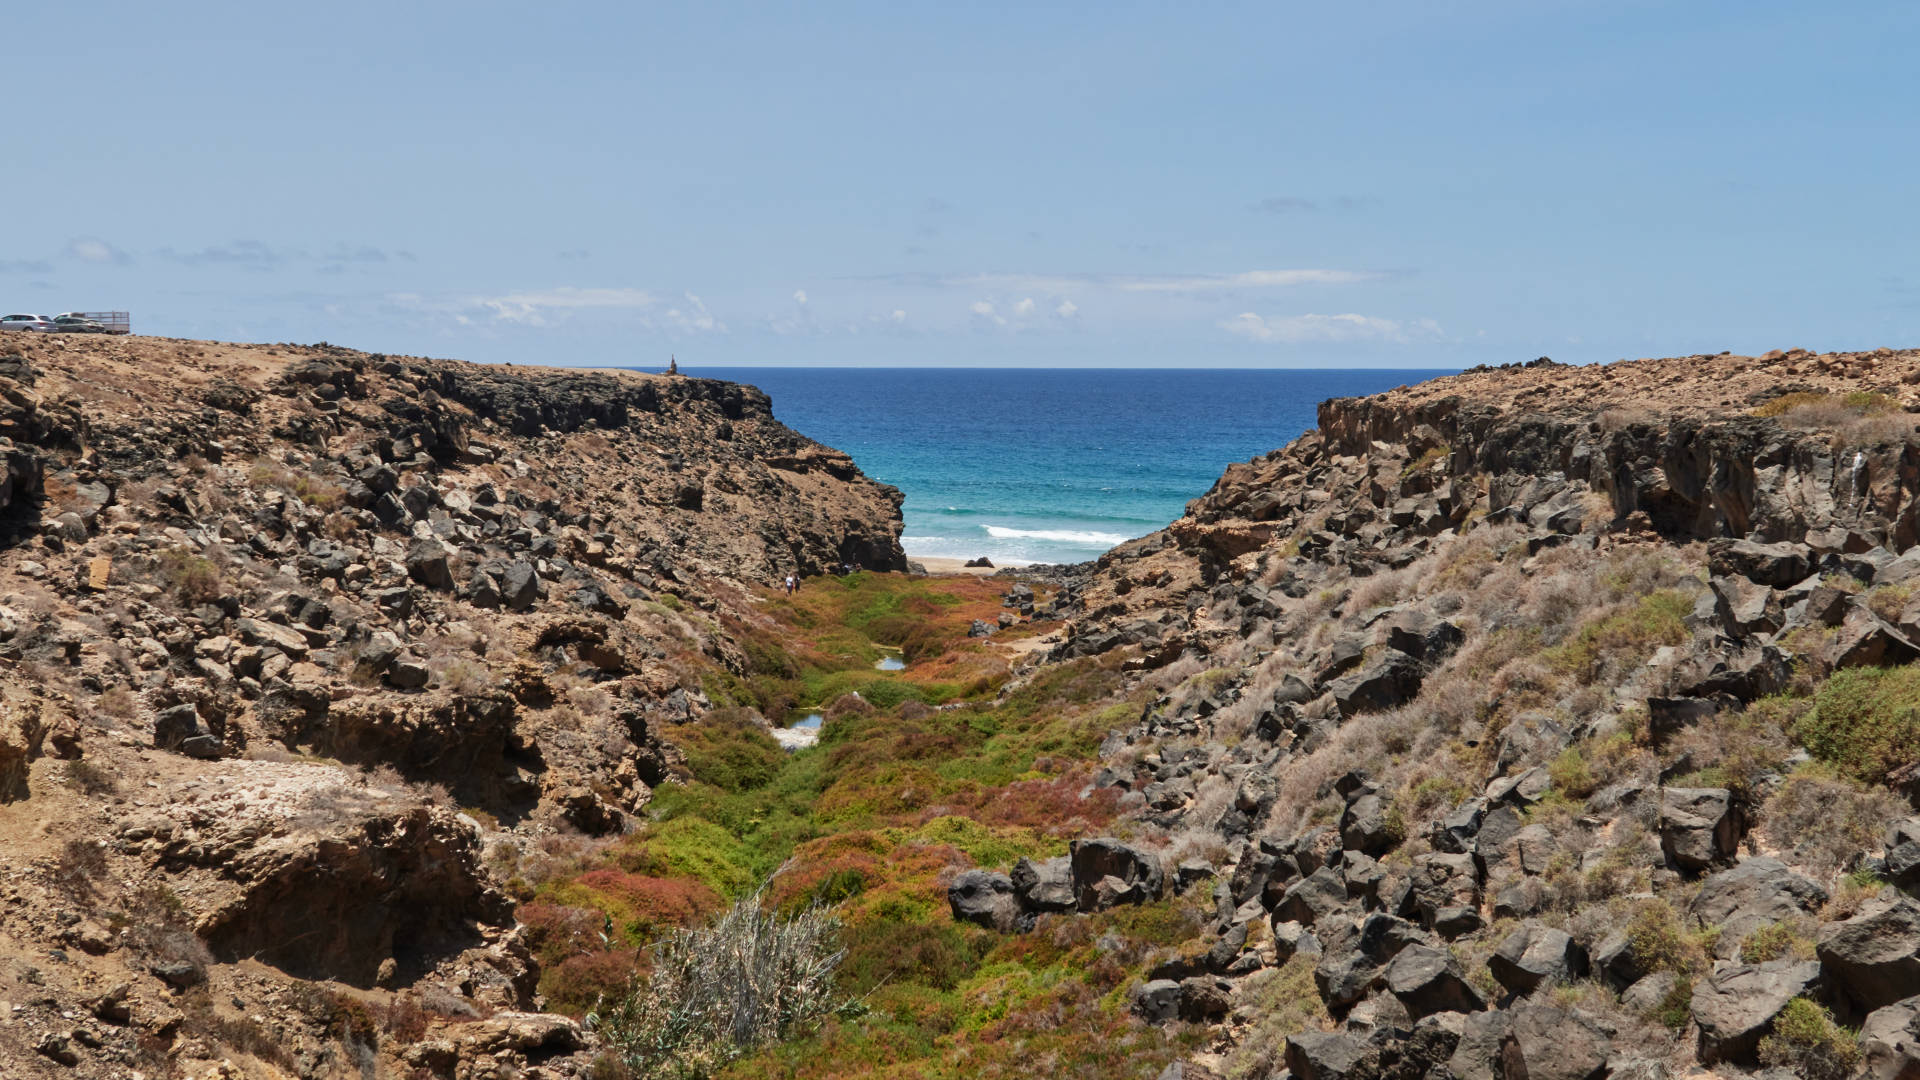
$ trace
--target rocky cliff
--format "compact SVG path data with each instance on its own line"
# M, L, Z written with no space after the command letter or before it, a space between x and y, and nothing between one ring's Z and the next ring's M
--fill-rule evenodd
M1084 910L1209 887L1214 924L1134 987L1135 1014L1153 1023L1202 1025L1204 1048L1177 1067L1189 1075L1339 1077L1662 1076L1697 1070L1830 1077L1915 1075L1920 986L1920 847L1920 731L1902 687L1920 650L1920 492L1920 352L1813 355L1797 350L1760 357L1704 356L1573 369L1546 362L1482 371L1320 406L1318 430L1263 458L1233 466L1170 527L1060 576L1066 625L1050 660L1116 656L1159 693L1135 724L1109 735L1097 787L1126 791L1125 865L1153 863L1152 873L1083 867L1081 855L968 882L952 896L957 916L1011 928L1034 923L1053 880Z
M679 376L475 365L302 346L13 335L0 358L0 529L0 1000L0 1071L9 1076L563 1076L585 1037L571 1019L534 1015L533 969L497 866L556 837L618 833L684 765L664 728L705 715L701 672L745 669L726 621L751 614L755 585L848 562L901 570L899 492L865 479L846 456L783 427L754 388Z

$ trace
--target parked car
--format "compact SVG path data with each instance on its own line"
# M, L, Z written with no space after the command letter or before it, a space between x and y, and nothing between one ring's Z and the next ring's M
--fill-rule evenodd
M68 312L55 316L53 320L56 332L69 333L108 333L108 328L101 323L87 318L79 312Z
M21 330L52 333L57 329L54 321L43 315L23 314L15 314L0 317L0 330Z

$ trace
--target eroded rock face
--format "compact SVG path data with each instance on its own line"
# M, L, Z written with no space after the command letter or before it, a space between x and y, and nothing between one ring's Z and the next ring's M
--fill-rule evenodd
M41 755L48 728L40 703L23 694L0 692L0 802L9 802L28 797L27 773L29 764Z
M197 931L220 960L258 959L299 977L370 986L390 959L403 983L511 928L511 904L482 870L476 830L449 811L420 804L412 794L343 782L331 769L252 762L220 764L202 780L184 783L165 809L131 818L120 827L120 843L184 880L179 891L197 918Z

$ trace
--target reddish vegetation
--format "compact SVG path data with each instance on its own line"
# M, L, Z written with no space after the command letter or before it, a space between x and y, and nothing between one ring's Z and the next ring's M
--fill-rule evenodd
M651 937L663 928L690 924L719 909L722 901L713 891L700 882L686 879L657 877L631 873L616 869L596 869L582 875L575 881L578 885L610 899L627 913L628 936Z
M1120 789L1111 787L1086 792L1090 781L1085 770L1077 770L1052 779L1018 781L996 788L968 788L942 796L942 806L921 812L920 822L953 813L987 824L1031 828L1047 836L1070 837L1096 832L1113 822L1119 813Z

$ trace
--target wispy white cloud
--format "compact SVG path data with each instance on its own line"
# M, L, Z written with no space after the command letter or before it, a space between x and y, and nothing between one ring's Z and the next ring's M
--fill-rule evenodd
M316 254L299 247L277 247L257 240L239 239L226 244L205 246L196 250L182 251L166 246L155 253L159 258L189 266L228 266L263 272L276 270L287 264L316 264L321 272L338 273L353 265L370 266L396 261L413 262L417 259L410 251L400 250L390 251L369 245L350 246L342 243L327 251Z
M261 271L274 269L292 257L292 253L275 249L259 241L249 240L237 240L229 244L204 247L198 250L182 252L171 248L162 248L158 254L163 258L189 266L216 265L236 266Z
M1056 315L1062 319L1072 319L1078 314L1079 308L1071 300L1063 299L1054 310Z
M976 321L982 324L988 324L999 327L1004 327L1008 325L1008 320L997 312L994 304L985 300L973 302L969 311Z
M1288 344L1330 342L1379 341L1402 344L1438 340L1442 335L1441 327L1430 318L1406 322L1352 313L1327 315L1315 314L1267 317L1247 311L1217 324L1221 328L1254 342Z
M67 250L67 255L85 262L105 264L125 264L131 260L126 254L98 237L80 237L70 241Z
M661 315L660 324L667 330L679 333L726 333L727 327L711 314L703 300L697 295L687 291L684 295L684 303L669 308Z
M1019 317L1028 317L1034 313L1037 305L1031 297L1026 297L1016 302L1013 307L1014 314Z
M549 319L568 313L586 310L647 310L659 305L659 299L645 290L633 288L592 288L561 287L547 290L522 291L493 296L472 297L467 305L490 312L496 320L538 326L546 324Z
M1011 293L1040 293L1056 295L1073 292L1104 290L1126 293L1195 293L1284 288L1317 285L1354 285L1392 278L1389 272L1310 268L1218 273L1151 275L999 273L953 274L901 274L883 278L895 283L928 287L1001 290Z

